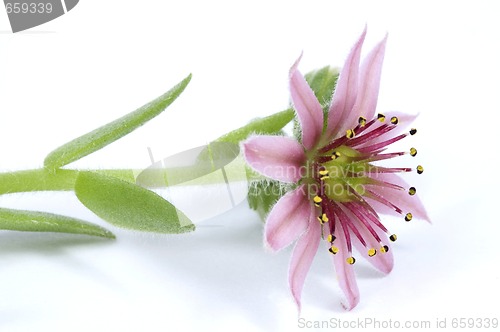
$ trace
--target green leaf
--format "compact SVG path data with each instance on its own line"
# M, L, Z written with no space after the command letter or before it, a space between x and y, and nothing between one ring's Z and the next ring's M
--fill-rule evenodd
M248 124L222 136L215 141L219 142L223 142L238 143L246 139L250 135L255 133L258 134L276 134L293 119L295 114L292 108L279 112L267 117L263 118L256 119L252 121Z
M271 209L275 204L286 192L284 187L278 181L270 180L264 180L262 181L257 181L253 182L249 185L248 200L250 208L257 211L261 219L264 221Z
M187 217L170 203L155 193L135 184L93 172L81 171L76 180L75 189L76 196L83 204L101 218L119 227L136 230L160 233L182 233L194 230L196 228Z
M45 168L55 169L66 165L94 152L123 137L158 115L166 109L183 91L191 79L191 74L170 90L156 99L134 111L120 118L75 139L65 144L48 154L44 161Z
M104 228L94 224L81 220L64 216L49 213L33 211L17 210L0 208L0 229L5 230L36 232L53 232L90 235L108 238L115 238L114 234Z

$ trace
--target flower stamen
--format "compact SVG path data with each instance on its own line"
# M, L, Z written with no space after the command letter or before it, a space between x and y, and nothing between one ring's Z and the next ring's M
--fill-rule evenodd
M378 161L382 160L391 159L395 157L401 156L407 154L404 152L393 152L395 153L377 154L373 155L369 157L362 157L364 158L363 160L361 156L359 159L359 161L370 162L374 161Z
M339 249L335 246L331 246L329 249L330 253L334 254L334 255L338 253Z
M412 169L407 167L401 168L389 168L378 166L370 165L372 166L368 168L369 169L364 171L365 174L384 173L389 173L406 172L410 172L413 170Z
M319 196L315 196L313 199L314 204L316 207L320 207L320 203L322 202L322 198Z
M400 140L406 137L408 135L406 134L402 134L398 136L397 136L385 141L369 146L358 149L358 151L364 154L371 153L376 153L380 151L387 146Z
M346 130L346 137L349 139L351 139L355 137L355 133L353 129L350 129Z
M338 159L341 155L339 152L335 151L332 153L331 159L334 160Z
M367 216L362 214L356 207L351 204L345 204L345 205L352 213L365 227L369 232L377 241L377 242L381 242L380 238L366 218ZM360 240L366 247L365 241L360 239Z
M329 219L325 213L321 214L323 215L317 217L318 220L322 225L328 222L329 220Z
M360 145L378 137L392 130L396 127L395 125L385 124L382 125L363 135L359 136L356 138L346 142L347 145L351 146L355 146ZM362 128L366 129L368 125Z
M364 122L366 123L362 125L363 124L359 123L359 118L358 120L358 124L354 130L357 135L361 134L363 132L373 125L375 122L376 124L377 119L373 119L368 122Z
M388 207L389 207L398 213L403 214L403 210L402 210L398 207L380 195L370 190L367 190L367 191L369 195L367 196L376 201Z
M358 122L359 126L364 127L366 125L367 121L367 119L365 117L361 116L360 116L358 120Z

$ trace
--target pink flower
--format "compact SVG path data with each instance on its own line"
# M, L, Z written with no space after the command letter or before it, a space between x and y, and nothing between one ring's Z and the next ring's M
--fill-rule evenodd
M396 240L396 235L390 233L380 220L379 213L387 213L399 215L408 222L415 217L428 220L426 212L416 194L416 190L401 179L397 174L412 171L409 167L396 168L382 167L375 162L404 155L408 152L384 152L389 145L417 132L414 128L405 133L403 128L413 120L414 116L394 114L375 115L382 66L386 42L386 38L376 45L359 67L361 49L366 33L366 29L353 47L340 74L328 114L328 119L323 120L323 108L297 67L300 59L290 69L290 87L292 100L302 129L302 139L300 143L291 137L277 136L253 136L243 143L244 156L251 167L265 176L291 185L294 189L283 196L272 209L267 218L265 228L265 241L271 249L277 251L296 241L289 269L289 283L292 294L300 310L302 288L307 274L322 238L331 254L340 286L348 300L343 305L348 311L357 305L360 297L353 268L355 262L352 247L383 273L389 273L393 267L393 258L389 243ZM408 153L415 157L417 149L411 148ZM416 170L420 174L424 169L417 165Z

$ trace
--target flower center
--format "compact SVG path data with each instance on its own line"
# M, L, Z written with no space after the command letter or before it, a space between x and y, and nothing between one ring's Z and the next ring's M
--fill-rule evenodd
M327 161L320 164L319 173L321 176L319 180L323 188L324 194L330 199L339 202L349 202L358 200L358 197L362 196L366 193L364 185L369 183L368 179L365 175L370 165L362 160L358 160L361 154L354 149L345 145L342 145L330 152L331 156Z
M406 221L410 221L413 217L411 211L404 211L383 194L388 190L401 191L401 195L416 195L416 187L404 188L385 179L389 173L412 172L412 168L405 167L397 168L389 168L375 165L374 162L401 156L408 153L413 157L417 155L417 150L413 147L407 152L384 153L388 146L410 135L416 134L416 129L412 129L407 133L395 135L391 132L397 127L399 120L396 116L392 117L387 121L384 115L378 114L375 118L369 121L363 117L359 117L358 124L355 128L347 130L344 136L334 139L323 147L319 148L316 155L310 159L311 168L308 182L314 184L311 194L311 198L318 211L318 222L323 226L323 235L331 244L329 251L333 254L337 254L341 250L335 244L337 236L342 236L345 240L345 246L349 253L345 263L354 264L355 260L352 256L351 234L355 236L366 248L369 257L376 256L377 250L373 243L378 243L378 250L383 253L388 252L389 246L380 238L378 230L387 233L391 241L396 241L397 237L394 233L391 236L368 201L380 203L392 209L403 216ZM423 167L419 165L415 168L418 174L423 173Z

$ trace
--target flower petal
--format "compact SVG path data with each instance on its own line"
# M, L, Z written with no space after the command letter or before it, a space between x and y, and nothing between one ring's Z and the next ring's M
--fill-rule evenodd
M329 110L327 132L328 137L335 137L341 128L344 118L348 115L355 103L358 89L358 74L361 50L366 34L366 26L365 29L352 48L341 70L334 92ZM350 124L346 127L351 128L353 124Z
M311 208L309 227L305 233L300 238L297 242L293 251L289 269L289 283L292 294L300 312L301 304L301 295L304 282L318 248L321 237L321 228L319 224L316 220L315 209Z
M376 108L378 97L381 74L387 36L383 40L376 45L372 51L368 54L364 60L360 70L360 79L357 97L356 101L351 111L345 121L346 126L344 126L340 132L351 128L356 125L357 119L362 116L369 120L374 116Z
M265 241L272 250L277 251L287 246L297 239L308 227L311 213L312 206L305 194L305 185L303 185L288 193L281 198L272 209L267 218L265 226Z
M300 122L302 131L302 143L306 149L312 149L318 142L322 133L323 125L323 111L319 102L302 74L298 71L297 67L300 61L301 57L299 57L291 68L290 71L290 88L292 101Z
M347 263L346 260L350 255L348 250L341 223L337 223L334 234L336 238L335 243L339 250L337 254L333 255L333 260L335 267L336 273L340 287L346 296L347 302L342 304L346 310L352 310L359 302L360 296L353 268L353 266Z
M411 186L398 175L389 173L385 173L383 174L372 174L372 177L379 181L382 181L404 187L405 191L392 188L369 185L370 189L384 198L404 211L403 213L412 213L413 217L425 220L431 222L422 203L417 194L413 195L409 195L407 191ZM383 213L400 216L400 214L384 205L369 198L367 198L370 204L374 207L376 211Z
M293 138L281 136L266 136L255 136L251 137L242 143L242 148L245 159L252 168L263 175L279 181L291 183L297 182L301 177L301 170L306 158L304 152L303 147Z

